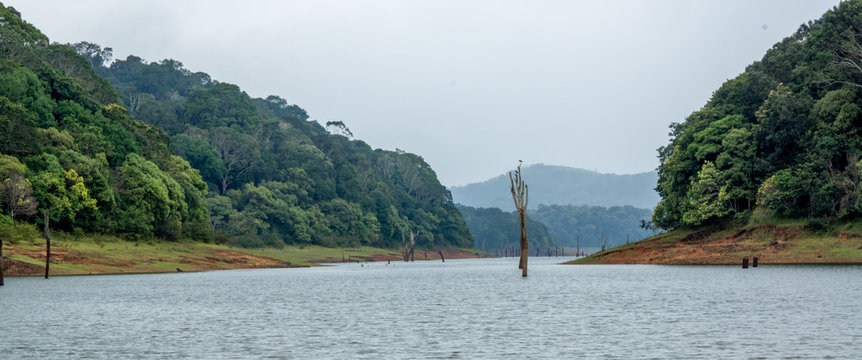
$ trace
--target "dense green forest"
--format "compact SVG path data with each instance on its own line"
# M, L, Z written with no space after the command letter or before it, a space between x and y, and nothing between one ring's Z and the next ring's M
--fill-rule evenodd
M520 227L519 218L517 212L504 212L497 208L476 208L458 204L458 208L461 212L473 236L475 248L492 254L506 248L519 247ZM532 219L528 216L526 220L527 236L530 249L548 249L559 245L550 234L545 225Z
M122 234L132 237L145 236L173 239L179 238L208 239L212 234L205 197L206 185L197 172L183 159L171 154L166 136L157 129L131 118L117 102L117 97L108 83L97 76L85 61L67 46L50 44L46 36L22 20L14 9L0 6L0 109L0 176L2 180L3 222L10 223L15 219L43 222L40 210L49 212L52 227L75 232L96 232Z
M604 174L588 170L559 166L535 164L523 168L525 179L530 187L530 209L537 209L540 204L555 205L623 206L628 205L643 208L654 208L659 199L658 195L654 190L657 177L655 171L628 175ZM477 207L496 207L507 211L514 208L509 190L510 186L508 175L503 174L487 181L450 188L454 201L459 204Z
M744 73L724 83L704 107L688 116L684 122L671 125L671 142L659 150L659 180L657 189L661 197L652 221L663 229L747 219L753 215L784 218L810 218L812 225L822 226L836 220L858 217L862 211L860 180L862 106L862 1L847 1L830 10L820 19L801 26L797 32L774 45L761 60L749 65Z
M555 239L568 247L574 247L579 239L581 248L601 248L603 236L606 240L606 246L611 247L625 244L627 239L632 242L654 235L654 231L640 227L641 223L649 220L652 210L626 206L602 207L594 206L554 205L549 206L540 205L538 209L529 211L528 215L533 219L544 224Z
M425 235L416 240L420 247L472 246L472 238L447 189L438 182L435 173L421 157L401 151L374 150L364 142L354 139L344 122L331 122L325 127L310 119L304 110L277 96L253 99L235 85L217 82L204 73L193 73L174 60L147 63L135 56L111 63L111 49L84 42L76 44L53 44L14 10L0 5L0 176L5 214L2 221L20 220L39 223L38 211L49 209L53 226L66 231L116 234L131 238L214 239L245 246L304 244L393 247L402 243L402 235L411 229Z

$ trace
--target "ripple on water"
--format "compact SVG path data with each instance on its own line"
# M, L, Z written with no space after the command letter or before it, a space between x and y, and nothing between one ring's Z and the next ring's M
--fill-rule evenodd
M857 310L862 290L862 266L765 266L744 271L732 266L557 266L554 258L535 258L530 260L530 277L521 279L516 259L453 260L441 262L348 264L313 269L277 269L146 275L57 277L47 281L35 278L10 278L0 292L0 354L12 359L77 358L362 358L373 359L400 358L709 358L856 357L860 350L862 316Z

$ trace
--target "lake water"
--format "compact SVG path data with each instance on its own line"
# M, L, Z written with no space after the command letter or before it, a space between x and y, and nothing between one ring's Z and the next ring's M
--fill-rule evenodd
M8 278L0 291L0 359L92 358L185 358L208 359L258 358L364 358L371 359L402 358L610 358L859 358L862 354L862 266L765 266L744 270L736 266L555 266L563 258L531 258L529 278L521 278L515 258L437 262L345 264L323 268L247 270L165 274L36 278Z

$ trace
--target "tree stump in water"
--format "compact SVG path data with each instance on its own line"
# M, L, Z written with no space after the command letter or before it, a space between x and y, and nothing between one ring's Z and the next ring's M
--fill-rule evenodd
M46 239L46 248L45 271L45 279L49 279L49 269L51 254L50 241L49 218L49 210L43 210L44 216L44 235Z
M3 259L3 241L1 237L0 240L0 286L4 286L4 277L3 268L4 264Z

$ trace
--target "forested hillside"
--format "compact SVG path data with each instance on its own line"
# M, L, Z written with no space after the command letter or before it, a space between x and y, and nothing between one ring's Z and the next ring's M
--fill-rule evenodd
M657 234L652 230L642 228L640 223L649 221L651 210L625 206L616 206L607 208L595 206L553 205L550 206L540 205L538 209L529 211L528 215L533 219L544 224L552 236L567 247L575 247L578 240L581 248L601 248L603 236L607 247L611 247L625 244L627 239L632 242Z
M654 189L657 176L655 172L626 175L604 174L582 169L551 165L535 164L523 168L523 172L530 189L530 209L537 209L540 204L556 205L623 206L627 205L643 208L654 208L659 199ZM504 174L483 182L450 188L455 203L477 207L496 207L507 211L513 208L512 199L509 192L510 184L508 175Z
M171 154L168 139L161 131L131 118L117 102L117 97L110 85L95 74L86 61L65 45L49 44L48 38L31 25L23 21L15 10L0 5L0 134L0 174L4 215L0 219L5 225L17 220L43 223L42 211L48 211L52 227L72 232L94 232L118 234L134 238L143 237L208 239L212 234L205 196L207 187L196 170L180 157Z
M857 218L862 212L860 186L862 106L862 1L845 1L819 19L801 26L797 32L774 45L761 60L748 66L744 73L724 83L704 107L688 116L685 121L671 125L671 143L659 149L660 160L658 189L661 199L653 216L654 224L664 228L702 225L735 219L744 220L755 214L759 216L783 218L809 218L812 225L821 226L835 220Z
M0 26L0 164L0 179L4 179L4 222L12 219L39 222L36 210L49 208L54 225L64 230L116 234L132 237L219 239L245 246L292 244L318 244L328 246L370 245L387 248L401 243L403 234L411 229L422 234L417 241L420 247L472 246L472 238L447 189L440 184L433 170L417 155L396 151L376 150L353 137L343 122L328 123L326 128L309 119L304 110L277 96L254 100L235 85L217 82L204 73L189 71L174 59L148 63L135 56L111 63L111 49L84 42L70 45L49 44L48 39L11 8L2 7Z
M519 247L520 225L517 211L505 212L497 208L477 208L461 205L457 205L472 233L476 249L491 253L495 253L507 248ZM550 234L545 225L532 219L528 216L526 220L527 236L530 250L554 248L559 245Z

